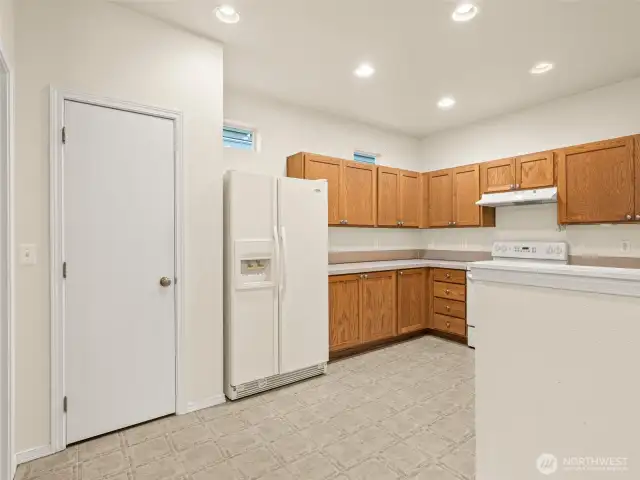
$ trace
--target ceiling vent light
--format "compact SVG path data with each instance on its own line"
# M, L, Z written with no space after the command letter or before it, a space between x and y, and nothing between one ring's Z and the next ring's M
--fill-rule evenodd
M475 17L479 12L478 7L472 3L460 3L454 11L452 15L452 19L457 22L464 22L469 21Z
M235 9L235 8L229 5L220 5L215 10L215 15L218 20L224 23L231 24L239 23L240 17L239 13Z
M375 72L375 69L369 64L362 64L355 70L354 71L354 75L360 78L368 78L372 76Z
M541 62L537 64L532 68L531 67L530 73L534 75L538 75L543 74L548 72L554 68L554 64L547 62Z
M443 97L443 98L439 100L437 104L440 109L444 110L448 110L454 107L456 103L455 99L451 97Z

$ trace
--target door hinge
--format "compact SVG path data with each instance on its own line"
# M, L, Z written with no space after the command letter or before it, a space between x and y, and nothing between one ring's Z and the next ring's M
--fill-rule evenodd
M66 413L67 413L68 404L66 395L63 399L63 412Z
M63 266L62 270L63 278L66 279L67 277L67 263L65 262L63 262Z
M62 143L65 144L66 144L67 139L66 128L67 127L62 127Z

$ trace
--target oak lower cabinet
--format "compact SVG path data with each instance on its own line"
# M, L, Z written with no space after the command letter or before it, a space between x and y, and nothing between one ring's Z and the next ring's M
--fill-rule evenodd
M640 164L640 157L638 136L631 136L566 148L558 152L558 220L559 224L584 223L611 223L640 221L640 173L637 168Z
M428 269L424 268L414 269L400 270L398 273L398 333L401 334L409 333L427 328L427 314L428 284L427 280L428 276Z
M359 273L353 275L329 276L329 325L330 351L336 351L356 346L362 343L361 300L361 281Z
M467 338L466 309L466 272L462 270L433 269L431 277L432 281L432 322L430 326L435 330L459 337Z
M362 336L363 343L389 338L397 335L397 312L396 305L397 299L396 294L397 288L395 271L388 271L363 274L361 281L361 302Z

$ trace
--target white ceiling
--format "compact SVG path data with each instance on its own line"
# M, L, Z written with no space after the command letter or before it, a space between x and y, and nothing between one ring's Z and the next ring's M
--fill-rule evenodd
M640 0L477 0L482 12L469 23L454 23L450 17L456 1L449 0L179 0L154 3L130 3L137 10L225 43L225 83L231 87L254 91L290 102L419 136L493 116L514 111L563 96L640 75ZM240 24L228 25L216 21L211 11L222 2L234 5L241 15ZM370 62L378 70L371 79L357 79L351 72L362 61ZM535 77L527 72L538 61L553 61L557 67L548 74ZM444 95L454 95L458 103L451 111L440 111L435 104Z

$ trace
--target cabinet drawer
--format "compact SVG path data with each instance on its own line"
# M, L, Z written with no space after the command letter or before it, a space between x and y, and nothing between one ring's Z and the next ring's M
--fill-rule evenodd
M466 317L466 303L457 301L440 298L434 298L434 313L445 315L452 316L463 319L467 318Z
M445 332L462 336L466 336L466 321L462 319L457 318L438 314L434 314L434 329Z
M446 283L435 281L434 284L434 296L437 297L455 300L460 301L465 301L466 295L466 290L464 285Z
M462 270L440 269L434 269L434 280L438 282L447 282L459 284L465 284L466 275L466 271Z

